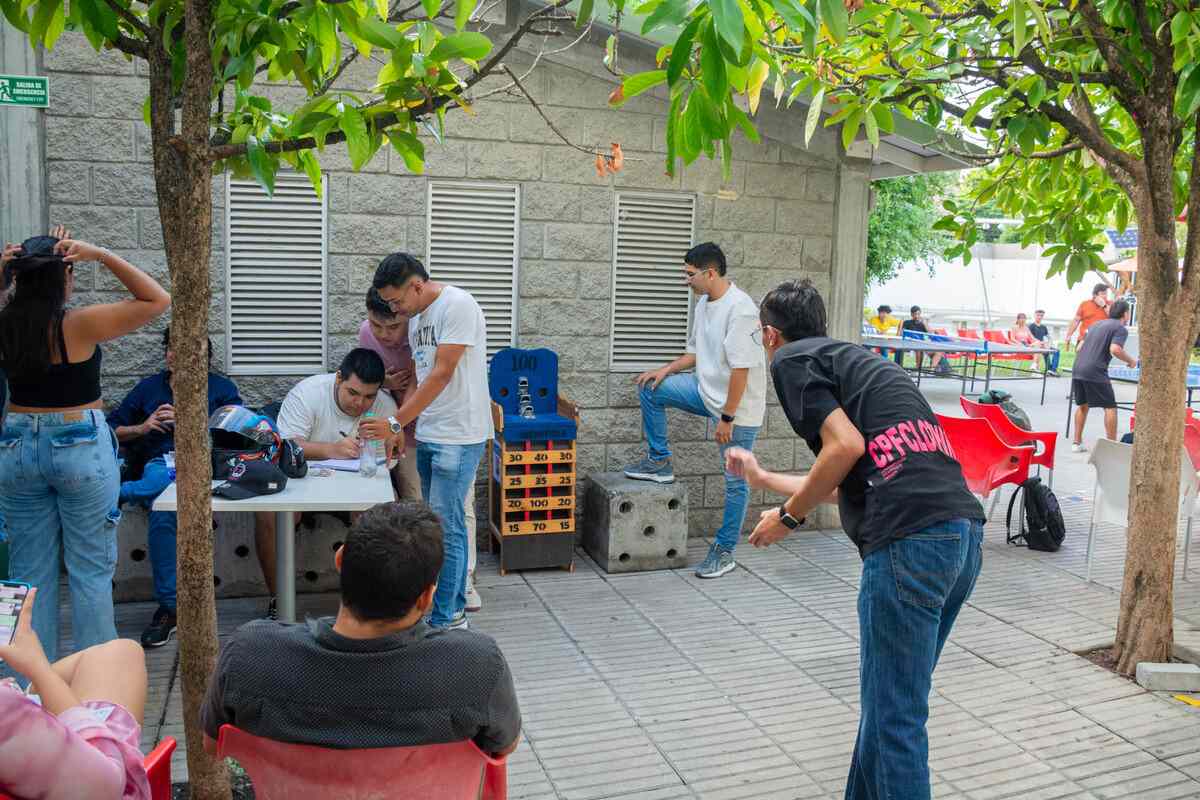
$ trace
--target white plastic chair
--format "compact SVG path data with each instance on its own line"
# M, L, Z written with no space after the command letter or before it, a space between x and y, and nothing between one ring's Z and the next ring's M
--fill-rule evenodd
M1129 510L1128 504L1131 481L1131 467L1133 446L1106 439L1098 439L1088 460L1096 469L1096 482L1093 493L1092 515L1089 529L1087 549L1087 581L1091 583L1094 548L1095 526L1098 521L1127 527ZM1184 576L1187 569L1187 549L1191 532L1191 520L1200 490L1200 479L1185 449L1181 454L1180 487L1180 512L1186 516L1185 553Z

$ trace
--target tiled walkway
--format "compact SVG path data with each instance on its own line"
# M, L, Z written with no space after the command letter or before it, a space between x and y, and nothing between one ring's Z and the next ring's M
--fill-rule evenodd
M856 591L860 559L841 532L799 534L767 551L739 548L740 569L717 581L698 581L688 570L608 577L581 554L576 573L536 572L499 577L490 558L481 555L479 585L486 606L472 624L498 639L514 670L525 719L525 737L510 761L510 797L545 800L633 799L840 798L858 720ZM1125 539L1118 528L1101 528L1095 585L1081 580L1091 495L1086 457L1063 449L1054 485L1067 515L1068 539L1059 554L1033 553L1004 544L1003 507L987 530L984 568L971 602L963 611L937 670L931 702L931 758L937 798L1139 798L1200 798L1200 712L1165 695L1150 694L1074 655L1073 651L1112 641ZM164 734L183 738L174 643L149 654L153 691L145 733L147 746ZM1055 396L1039 409L1032 385L1018 385L1014 392L1041 429L1061 429L1066 406ZM1178 582L1179 638L1200 622L1200 573L1194 581ZM218 604L223 634L262 611L262 600L231 600ZM118 621L123 634L135 636L153 611L150 603L121 606ZM925 386L938 410L956 410L957 387ZM301 596L301 612L331 613L337 599L327 596ZM699 561L707 542L693 538L692 561ZM175 760L176 781L186 775L182 755ZM1065 395L1066 381L1053 385L1051 395ZM1095 437L1101 420L1094 414L1088 439Z

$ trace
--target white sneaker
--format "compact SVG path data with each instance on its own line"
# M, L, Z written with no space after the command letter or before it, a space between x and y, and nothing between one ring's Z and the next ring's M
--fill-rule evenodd
M1088 451L1087 447L1081 443L1072 443L1071 448L1071 452L1076 453L1082 453Z
M461 613L453 618L447 627L448 630L460 630L469 628L468 620L465 613Z
M473 613L481 610L482 604L481 597L476 589L473 575L469 574L467 578L465 597L466 597L465 611Z

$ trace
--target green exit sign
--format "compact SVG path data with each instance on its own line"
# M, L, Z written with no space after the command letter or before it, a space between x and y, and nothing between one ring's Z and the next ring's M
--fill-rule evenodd
M48 108L48 78L40 76L28 76L6 75L0 74L0 105L7 105Z

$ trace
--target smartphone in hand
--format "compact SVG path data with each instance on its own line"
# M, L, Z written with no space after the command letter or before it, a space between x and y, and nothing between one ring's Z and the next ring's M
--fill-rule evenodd
M30 584L20 582L0 581L0 644L7 645L11 644L16 632L20 612L31 589Z

